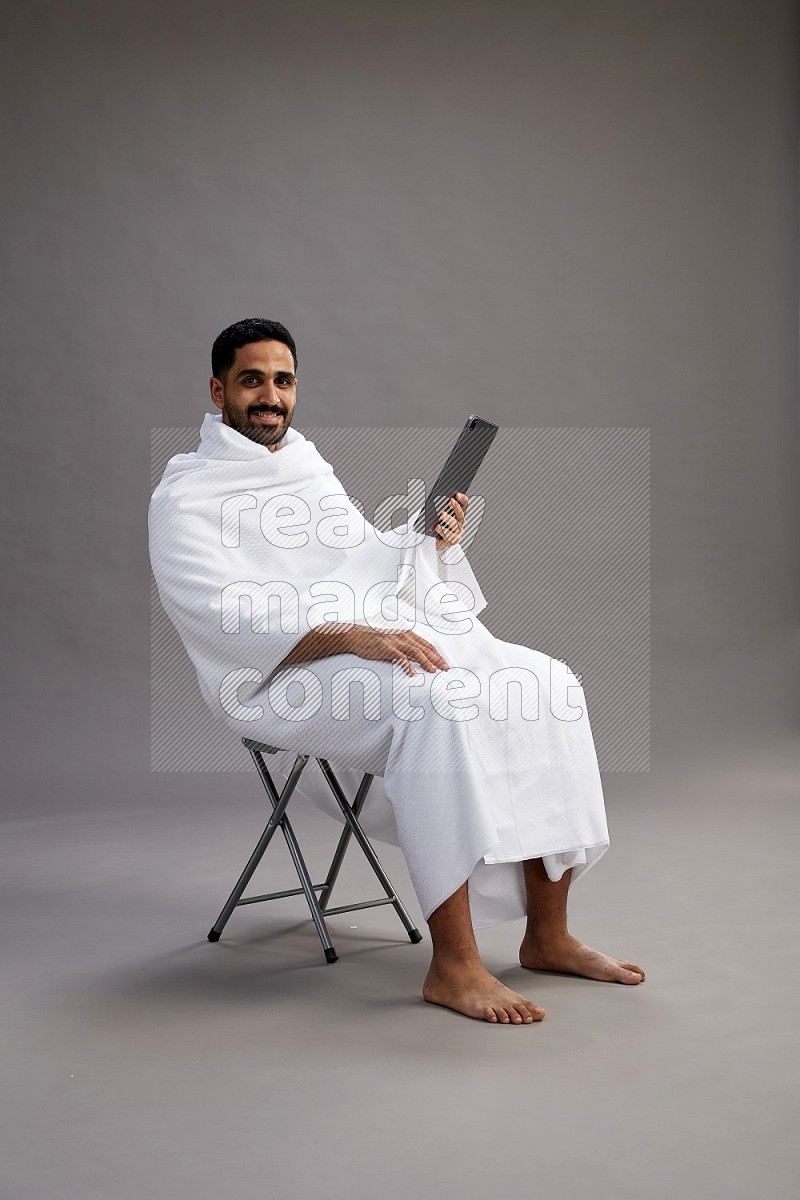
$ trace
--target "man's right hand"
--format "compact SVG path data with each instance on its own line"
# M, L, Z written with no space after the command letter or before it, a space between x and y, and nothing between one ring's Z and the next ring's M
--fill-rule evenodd
M419 663L424 669L433 672L438 669L449 670L449 666L434 645L412 631L397 631L389 629L375 629L363 626L354 626L347 636L348 651L364 658L375 660L385 660L398 663L407 674L414 676L416 673L412 665L412 661Z
M449 666L435 647L428 641L412 631L398 631L344 623L323 622L309 631L275 669L332 655L350 653L367 659L397 662L408 675L416 675L410 661L416 661L428 671L448 670Z

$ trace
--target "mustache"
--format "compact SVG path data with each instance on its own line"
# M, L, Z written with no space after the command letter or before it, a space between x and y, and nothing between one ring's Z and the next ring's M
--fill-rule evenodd
M255 405L248 408L248 413L252 414L255 413L274 413L278 415L283 415L283 409L267 405Z

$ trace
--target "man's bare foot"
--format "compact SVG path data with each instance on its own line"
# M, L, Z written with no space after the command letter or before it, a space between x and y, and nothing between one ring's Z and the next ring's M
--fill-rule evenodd
M425 1001L449 1007L467 1016L496 1023L532 1023L545 1017L545 1010L507 987L480 964L472 965L455 964L451 966L438 964L434 959L423 985L422 994Z
M584 976L592 979L630 984L638 984L644 981L645 974L641 967L633 963L614 959L584 945L577 939L568 934L546 942L526 932L520 948L519 958L522 966L529 969L562 972Z

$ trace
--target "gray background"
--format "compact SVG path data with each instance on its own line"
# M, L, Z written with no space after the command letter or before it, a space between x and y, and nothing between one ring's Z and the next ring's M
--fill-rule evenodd
M246 315L282 319L299 342L298 426L460 426L465 411L487 411L504 427L650 427L652 460L652 760L745 751L796 726L798 639L796 328L796 107L792 6L785 4L332 4L37 5L9 14L4 67L10 152L4 373L7 391L10 644L3 672L11 700L4 726L13 758L29 730L38 734L36 751L24 754L10 802L18 812L65 804L44 786L67 767L83 805L97 777L139 775L139 789L165 787L148 777L149 585L146 533L151 428L198 424L209 409L210 344L222 327Z
M9 1197L216 1196L233 1181L291 1199L316 1194L322 1177L341 1196L484 1195L489 1187L552 1186L565 1198L613 1188L616 1195L790 1196L796 1184L791 982L798 762L797 17L789 0L546 0L530 2L145 3L33 3L4 12L2 121L7 163L4 260L5 700L6 996L16 1041L5 1056L14 1091L15 1136L4 1166ZM651 430L651 771L605 775L612 851L570 901L577 936L648 968L647 984L635 989L517 971L502 977L549 1009L542 1026L502 1033L419 1001L426 946L403 946L389 917L338 918L339 964L327 968L297 902L242 910L216 948L203 938L258 833L264 809L251 774L150 773L148 504L150 429L199 425L209 403L210 343L227 323L255 314L284 321L299 343L297 427L456 428L470 410L492 415L503 427ZM480 944L490 970L507 967L518 931L503 926ZM312 847L330 837L327 819L307 810L298 816ZM308 1117L328 1121L308 1155ZM402 860L386 857L407 898Z

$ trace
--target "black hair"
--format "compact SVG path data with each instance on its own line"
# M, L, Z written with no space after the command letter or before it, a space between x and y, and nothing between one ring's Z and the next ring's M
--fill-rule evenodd
M238 321L221 332L214 341L211 354L212 376L224 382L228 372L233 365L237 349L243 346L257 341L274 340L284 343L292 352L295 373L297 369L297 355L294 341L288 330L281 323L260 318L249 318Z

